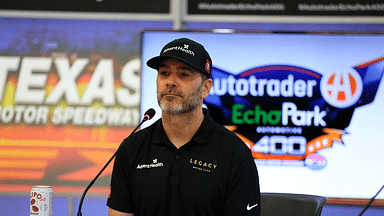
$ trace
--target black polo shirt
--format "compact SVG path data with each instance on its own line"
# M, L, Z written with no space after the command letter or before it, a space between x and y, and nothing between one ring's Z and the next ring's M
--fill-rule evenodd
M128 139L124 140L116 157L111 180L111 192L107 204L110 208L124 212L133 213L137 216L185 216L189 215L194 216L200 215L205 216L240 215L238 216L260 215L260 193L257 169L249 148L234 134L213 121L205 109L205 117L202 124L192 140L178 149L169 141L164 132L160 119L152 125L136 133Z

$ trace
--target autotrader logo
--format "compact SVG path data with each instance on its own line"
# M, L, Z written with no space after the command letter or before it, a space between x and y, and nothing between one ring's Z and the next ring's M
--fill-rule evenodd
M349 107L355 104L359 100L362 93L363 87L362 79L358 73L353 68L349 67L338 67L340 68L333 69L331 73L324 75L321 80L320 87L321 93L325 101L331 105L338 108L344 108Z
M345 130L349 124L356 108L372 103L374 99L384 73L384 57L383 57L352 67L331 66L331 70L321 73L305 68L293 65L266 65L249 69L235 75L230 72L213 67L211 77L214 82L209 96L203 100L210 112L212 118L238 135L251 150L255 161L258 165L299 166L305 166L314 170L322 170L327 164L326 158L319 153L322 149L330 148L336 143L343 144L342 135L347 134Z

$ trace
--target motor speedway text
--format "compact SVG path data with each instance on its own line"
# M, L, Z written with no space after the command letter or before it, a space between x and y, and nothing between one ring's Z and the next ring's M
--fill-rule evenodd
M2 102L0 108L0 123L46 124L50 119L53 124L62 125L69 123L76 125L87 125L130 126L136 124L139 119L138 107L140 103L140 59L135 59L128 62L122 67L119 77L115 77L113 59L100 59L93 71L89 71L89 80L79 82L87 68L90 60L86 58L78 58L72 62L67 58L54 59L49 57L24 57L2 56L0 60L0 98ZM48 80L51 74L55 74L58 78L53 82ZM9 80L9 76L17 77L15 81Z

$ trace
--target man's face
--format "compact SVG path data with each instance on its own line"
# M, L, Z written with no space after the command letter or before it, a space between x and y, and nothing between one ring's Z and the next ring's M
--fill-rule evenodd
M200 72L187 64L175 59L170 58L163 61L159 66L157 80L157 96L158 102L163 111L163 112L171 114L183 114L191 111L198 107L201 107L202 101L208 94L211 86L212 86L212 80L210 79L203 81Z

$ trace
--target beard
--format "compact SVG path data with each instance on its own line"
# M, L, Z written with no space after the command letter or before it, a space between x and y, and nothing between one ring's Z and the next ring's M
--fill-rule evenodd
M170 88L161 92L157 94L158 96L158 103L164 113L175 115L178 114L184 114L190 112L196 108L198 107L201 102L202 85L195 91L187 95L172 88ZM181 98L182 99L176 101L174 97L164 97L163 95L167 94L169 93L176 94L177 96Z

